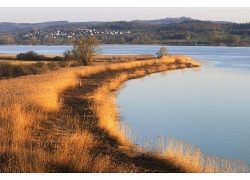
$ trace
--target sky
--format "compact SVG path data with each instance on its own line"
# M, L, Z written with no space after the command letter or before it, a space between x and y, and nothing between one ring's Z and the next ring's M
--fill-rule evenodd
M135 7L129 7L127 8L123 7L117 8L119 7L92 7L94 8L87 7L75 8L71 7L67 8L61 7L62 8L48 7L35 7L37 8L32 7L28 8L20 7L0 7L0 22L10 22L27 23L31 23L63 20L64 21L76 22L97 21L114 21L127 20L125 21L136 20L163 19L167 17L179 17L183 16L190 17L195 19L204 20L229 21L240 23L250 22L250 7L244 8L229 8L231 7L226 8L202 7L204 8L196 7L187 7L183 8L179 7L150 8L146 7L141 8Z

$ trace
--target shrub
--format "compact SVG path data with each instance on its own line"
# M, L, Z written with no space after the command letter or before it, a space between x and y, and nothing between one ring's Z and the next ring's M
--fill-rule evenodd
M11 64L7 63L1 63L0 66L0 77L6 77L10 78L8 77L13 77L14 75L14 68L15 66Z
M77 61L73 63L69 66L71 67L75 67L84 65L85 64L81 61Z
M59 67L68 67L69 66L69 62L67 61L59 61L58 64Z
M72 60L73 60L73 55L71 51L69 50L68 50L63 53L64 59L65 60L69 61Z
M56 56L51 60L56 61L60 61L64 60L64 58L60 56Z
M21 65L19 65L14 68L14 73L15 77L26 75L30 74L29 68L27 66Z
M169 53L167 48L165 47L161 47L157 53L156 54L156 55L158 59L163 57L164 56L168 55Z
M46 64L42 62L38 62L34 64L36 65L34 66L41 68Z
M58 63L52 62L51 62L47 64L49 70L55 70L59 69L59 67Z
M35 52L31 51L29 51L25 53L21 53L17 54L16 59L19 60L32 60L36 61L43 60L48 60L48 58L43 55L39 55Z

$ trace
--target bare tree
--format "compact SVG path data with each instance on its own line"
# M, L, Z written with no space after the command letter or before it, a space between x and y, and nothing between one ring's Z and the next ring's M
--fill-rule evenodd
M80 39L76 40L75 45L74 43L74 47L72 51L72 52L74 59L80 60L82 61L84 65L89 65L93 57L94 56L100 53L101 51L99 47L100 44L99 43L98 39L94 36L90 36L86 38L87 37L82 36Z
M169 53L168 49L165 47L161 47L157 53L156 54L157 58L159 59L163 57L164 56L168 55Z

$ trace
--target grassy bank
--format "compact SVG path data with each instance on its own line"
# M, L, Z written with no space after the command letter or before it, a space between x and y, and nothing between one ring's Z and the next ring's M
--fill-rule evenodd
M25 62L21 62L13 61L15 62L0 61L0 79L4 79L13 78L17 77L22 76L33 74L38 74L45 73L49 71L52 71L60 69L60 68L71 67L81 66L83 64L82 63L78 61L72 62L65 61L53 62L31 62L29 63Z
M0 56L0 79L14 78L17 77L32 74L38 74L45 73L49 71L57 70L61 68L70 67L74 67L84 65L79 61L67 61L63 60L59 61L50 61L46 60L42 61L26 60L17 60L15 59L15 55L10 55L7 54ZM129 62L134 61L145 60L154 59L154 56L148 55L124 55L116 56L105 55L101 56L97 56L93 58L91 65L100 65L114 63ZM57 56L50 55L45 57L53 59Z
M191 172L244 171L245 166L237 162L225 161L223 168L214 162L223 162L212 158L208 161L196 150L189 149L191 153L181 151L179 146L168 147L163 150L147 151L133 145L126 135L126 130L120 126L118 116L117 107L114 100L115 96L112 92L117 91L122 83L130 79L139 78L152 73L169 70L178 69L189 67L196 67L200 64L186 57L178 56L173 56L158 60L135 61L106 65L100 65L88 67L77 67L65 68L55 71L37 75L31 75L0 81L0 133L1 137L0 142L0 171L3 172Z

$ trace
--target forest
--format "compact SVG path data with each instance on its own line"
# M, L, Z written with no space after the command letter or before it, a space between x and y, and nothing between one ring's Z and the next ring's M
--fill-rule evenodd
M65 23L37 28L20 30L18 29L0 33L0 44L13 45L70 45L74 43L76 39L83 35L85 36L89 36L93 35L97 37L101 44L152 44L175 45L188 45L192 46L201 45L232 46L250 46L250 23L213 22L209 21L190 20L175 23L153 23L150 21L131 21L129 22L125 21L107 22L71 23Z

